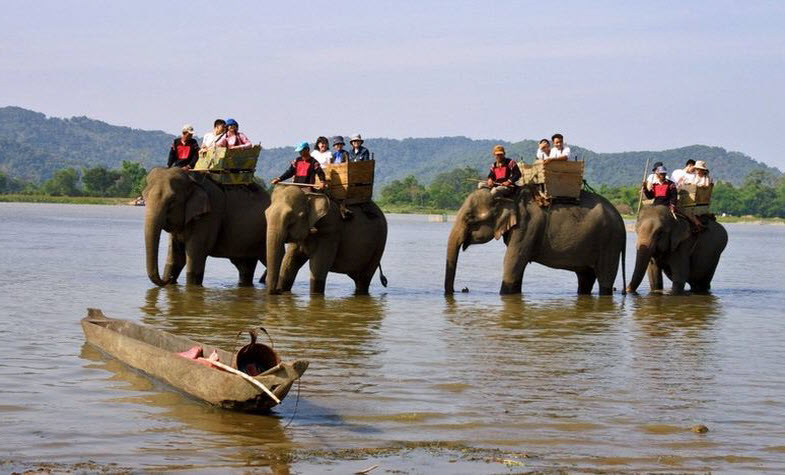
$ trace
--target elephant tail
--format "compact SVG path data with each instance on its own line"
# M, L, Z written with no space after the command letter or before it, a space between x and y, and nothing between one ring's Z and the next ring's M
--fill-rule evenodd
M627 292L626 277L626 238L625 240L625 244L622 249L621 254L621 263L622 271L623 285L621 294L625 296Z
M378 267L380 275L380 281L384 288L385 287L386 289L388 281L386 277L383 273L383 271L380 263L378 266Z

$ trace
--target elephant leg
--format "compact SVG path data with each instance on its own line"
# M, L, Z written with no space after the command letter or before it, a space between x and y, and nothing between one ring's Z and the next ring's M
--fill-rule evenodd
M599 286L599 295L612 295L619 267L621 250L620 249L615 251L609 247L602 254L598 260L594 269L594 273L597 279Z
M350 274L350 277L355 281L355 295L368 295L371 282L380 264L384 250L384 245L380 245L376 250L374 254L368 263L368 266L361 272L354 274Z
M578 295L590 295L596 280L596 275L594 270L588 270L584 271L576 272L578 280Z
M663 291L663 282L662 271L656 262L652 258L648 265L647 269L647 273L650 285L650 291Z
M186 281L187 285L195 285L202 286L206 261L207 255L200 249L194 249L197 245L189 243L186 244L186 253L188 257L187 261L186 276Z
M308 260L307 254L301 250L298 246L290 245L285 254L282 263L279 284L280 290L290 292L299 271Z
M720 252L712 252L703 254L693 255L691 261L691 273L697 276L689 281L691 292L708 294L710 292L712 280L719 262L720 256Z
M698 282L690 282L690 291L693 293L702 294L706 294L710 293L710 282L702 281Z
M674 281L673 280L671 290L671 294L676 295L684 294L685 282L682 282Z
M672 282L671 293L674 294L680 294L684 293L684 288L689 276L689 257L685 254L684 250L680 248L677 252L672 253L668 260L670 269L670 274L669 276Z
M233 263L238 270L239 274L239 286L253 286L253 278L256 266L257 258L233 258L229 260Z
M368 295L370 286L371 278L367 277L364 273L353 273L348 275L355 282L355 295Z
M311 272L310 285L310 290L311 294L323 294L325 287L327 274L332 267L337 254L338 242L336 238L333 242L320 242L317 246L316 250L310 257L310 268Z
M522 291L522 280L525 269L529 259L520 255L519 246L508 246L505 255L503 263L503 278L500 291L501 295L510 294L520 294Z
M170 283L175 283L186 263L186 259L185 244L173 237L170 237L169 248L163 275L165 279L169 279Z
M265 269L262 275L259 280L259 283L264 285L266 282L267 271L266 268L266 259L259 259L259 263L260 261L265 267Z

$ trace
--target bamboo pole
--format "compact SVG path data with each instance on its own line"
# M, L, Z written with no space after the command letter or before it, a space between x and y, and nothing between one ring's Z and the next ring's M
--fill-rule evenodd
M276 402L276 404L280 404L280 399L275 396L268 388L258 381L249 375L218 361L214 361L201 357L197 359L206 361L215 366L228 372L239 376L251 383L260 389Z
M639 195L639 200L638 207L636 212L636 216L638 216L641 208L643 196L643 189L641 188ZM650 159L648 158L647 157L645 168L644 167L643 180L641 181L645 181L646 179L649 167L649 163Z
M307 187L316 187L316 185L314 184L297 183L291 182L279 182L274 184L277 185L292 186Z

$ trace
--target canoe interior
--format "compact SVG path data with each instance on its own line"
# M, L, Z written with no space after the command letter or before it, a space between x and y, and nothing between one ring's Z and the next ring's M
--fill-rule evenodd
M108 318L104 320L96 319L88 320L89 323L101 326L109 330L132 339L140 341L169 352L176 353L182 352L197 346L203 347L205 357L209 356L214 350L218 353L221 362L232 365L234 354L217 347L206 345L184 337L175 335L143 325L136 324L125 320L111 319Z

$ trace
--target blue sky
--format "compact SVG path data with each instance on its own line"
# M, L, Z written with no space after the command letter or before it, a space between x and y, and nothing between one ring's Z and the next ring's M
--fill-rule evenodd
M785 114L785 2L606 2L426 2L164 2L38 1L5 4L0 22L0 105L17 105L60 117L85 115L119 125L176 132L186 121L206 132L215 117L234 117L251 138L267 146L288 145L324 134L349 133L396 138L455 135L512 140L543 137L560 130L570 142L602 152L666 149L696 143L721 146L785 169L785 155L779 153Z

